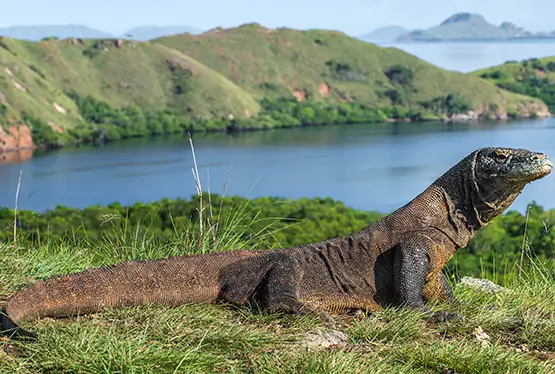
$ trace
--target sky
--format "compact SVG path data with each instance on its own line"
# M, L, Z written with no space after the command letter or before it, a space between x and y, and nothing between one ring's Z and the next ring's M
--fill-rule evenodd
M552 16L555 12L555 1L549 0L446 0L239 0L96 0L1 0L0 27L6 27L15 25L80 24L115 34L120 34L133 27L147 25L169 26L174 25L188 25L204 30L219 26L232 27L245 23L256 22L271 28L286 26L300 29L315 28L339 30L351 35L359 35L369 32L378 27L396 24L409 28L427 28L438 24L451 15L462 11L480 13L490 22L497 24L507 20L533 31L555 31L555 23Z

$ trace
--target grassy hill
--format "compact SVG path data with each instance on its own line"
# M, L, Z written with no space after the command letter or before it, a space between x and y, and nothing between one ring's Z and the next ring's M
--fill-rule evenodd
M509 61L501 65L479 70L470 74L486 79L500 87L510 91L535 97L542 99L549 107L552 111L555 110L555 57L546 57L548 58L536 59L534 58L521 61Z
M383 106L391 105L391 99L384 93L403 85L413 87L403 87L407 105L415 105L419 102L433 99L449 92L459 93L469 100L473 108L484 107L495 105L506 108L526 99L508 94L484 82L462 74L441 69L418 58L395 48L382 48L347 36L340 32L316 30L300 31L285 28L276 30L268 29L256 24L248 24L234 29L215 29L200 35L185 34L155 39L155 42L183 52L224 75L232 81L257 97L274 97L296 91L298 96L338 102L347 98ZM406 67L411 78L401 82L403 71L396 75L392 72L388 75L388 70L399 66Z
M74 142L98 141L153 134L199 130L235 131L235 130L319 124L382 121L390 119L420 120L449 117L472 110L477 114L496 117L539 115L548 115L545 105L539 100L507 92L479 78L441 69L395 48L381 48L333 31L300 31L288 29L269 30L254 23L233 29L216 29L200 35L183 34L144 42L116 39L72 39L32 42L0 37L0 125L0 150L40 144L59 146Z

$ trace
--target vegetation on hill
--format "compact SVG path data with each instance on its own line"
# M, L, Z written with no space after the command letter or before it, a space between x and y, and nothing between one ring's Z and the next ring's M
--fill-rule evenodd
M186 34L157 39L153 42L141 42L118 39L71 39L34 42L0 38L0 123L5 127L0 132L0 150L35 145L58 147L78 142L103 141L134 136L185 131L230 131L323 124L404 120L420 121L445 118L472 110L486 118L505 118L509 111L518 116L547 115L547 108L540 100L507 92L479 78L441 69L394 48L381 48L333 31L300 31L287 29L269 30L256 25L246 25L235 29L210 31L200 35ZM25 145L20 143L26 128L31 135ZM13 127L19 127L19 133L13 133Z
M428 102L449 93L463 96L473 108L507 108L518 104L525 97L507 96L505 92L471 79L466 75L438 68L396 48L383 48L349 37L341 32L315 30L301 31L284 28L275 30L265 28L257 24L248 24L232 29L215 29L200 35L178 35L152 40L155 42L183 52L222 74L235 83L259 98L277 98L294 93L298 98L337 102L353 100L364 104L385 107L392 106L392 96L403 96L398 102L409 108L421 108L420 102Z
M554 334L555 290L552 283L552 263L544 266L537 260L524 262L523 271L508 272L497 280L512 291L496 294L484 293L464 287L451 278L456 296L463 302L457 310L466 317L464 321L436 324L423 320L418 313L400 308L388 308L361 319L342 315L333 329L344 331L349 338L344 345L307 349L300 341L315 331L328 331L332 328L314 316L255 314L247 307L236 308L224 305L193 304L170 308L149 305L104 311L93 315L61 320L45 319L27 322L24 326L40 334L38 342L30 343L0 340L0 372L36 373L41 372L146 372L169 373L181 372L362 373L429 373L446 372L469 373L549 373L555 370ZM61 207L40 217L29 212L20 212L18 242L0 243L0 305L16 290L37 279L125 261L242 248L265 248L278 241L282 244L309 241L352 229L378 218L374 213L356 212L328 199L299 200L287 203L278 199L258 199L250 202L237 198L222 201L214 195L211 204L205 194L202 206L199 201L167 201L125 208L115 204L109 207L91 207L82 211ZM498 219L485 229L488 238L477 251L489 248L516 250L522 241L525 217L514 213ZM533 250L552 240L542 234L542 219L548 219L552 214L538 211L538 216L530 217L527 233ZM3 210L1 223L9 230L8 216L13 212ZM199 210L204 212L203 229L199 225ZM287 218L304 220L294 227ZM476 260L471 273L481 268ZM43 228L31 235L32 226ZM64 230L72 234L59 237ZM434 308L450 307L435 304Z
M509 91L538 98L547 104L551 111L555 110L555 57L541 58L543 59L532 58L520 61L508 61L501 65L479 70L471 73L476 76L483 78L495 84L499 87Z

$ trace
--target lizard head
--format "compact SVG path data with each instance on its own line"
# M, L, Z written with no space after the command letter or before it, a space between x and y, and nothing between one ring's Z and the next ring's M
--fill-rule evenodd
M542 178L550 173L552 169L552 162L546 154L531 151L524 149L498 148L483 148L476 151L474 170L474 174L479 185L485 184L492 185L498 184L503 188L511 188L512 185L522 185L522 187L535 180Z
M474 184L473 205L480 213L481 218L486 222L503 212L516 198L527 184L544 177L552 171L552 162L546 154L531 151L524 149L519 149L492 147L479 149L469 155L472 172L472 177Z

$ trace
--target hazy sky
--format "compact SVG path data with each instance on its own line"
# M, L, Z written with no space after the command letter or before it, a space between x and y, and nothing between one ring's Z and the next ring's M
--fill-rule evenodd
M205 30L216 26L229 27L249 22L257 22L269 27L318 28L335 29L356 35L368 32L380 26L398 24L411 28L423 28L438 24L453 13L464 11L481 13L489 21L495 24L508 20L533 31L546 30L555 30L555 22L552 16L555 12L555 1L549 0L441 0L230 0L82 0L1 0L0 27L35 24L82 24L113 33L120 33L132 27L143 25L189 25Z

